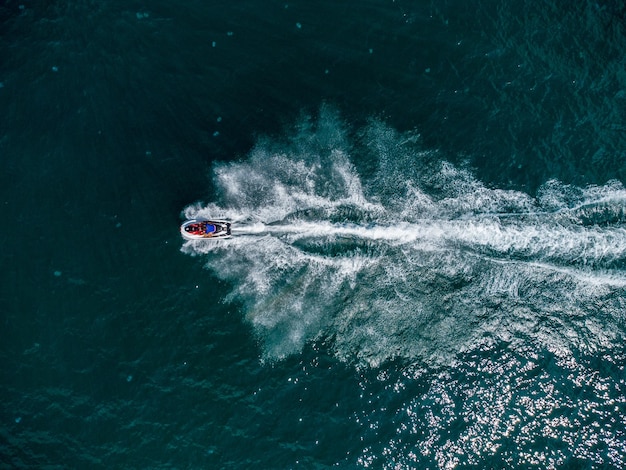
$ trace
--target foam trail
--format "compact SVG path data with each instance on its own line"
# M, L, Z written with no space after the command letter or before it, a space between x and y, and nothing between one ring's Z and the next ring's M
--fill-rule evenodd
M419 139L398 134L380 123L371 122L358 145L348 142L340 120L333 113L323 109L318 121L302 123L291 138L283 142L262 141L245 161L215 167L215 178L221 199L216 203L186 207L185 216L225 217L233 222L233 239L218 242L186 242L182 249L187 253L206 256L207 265L234 287L228 298L244 304L246 318L256 331L266 359L274 360L299 351L306 342L332 339L332 347L341 359L375 365L394 357L446 362L458 352L486 343L503 340L513 345L531 342L564 355L576 350L595 351L624 339L626 235L626 190L617 182L580 189L549 180L534 198L521 192L487 188L469 172L437 159L437 155L419 148ZM362 178L350 159L375 161L378 170Z

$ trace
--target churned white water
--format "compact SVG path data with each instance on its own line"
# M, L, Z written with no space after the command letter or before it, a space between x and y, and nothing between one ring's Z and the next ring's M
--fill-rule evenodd
M374 366L392 358L418 359L434 363L450 361L457 353L502 340L515 345L531 343L563 355L573 350L595 351L623 339L626 238L624 219L625 189L617 182L581 189L549 180L534 197L519 191L486 187L467 170L437 159L420 145L418 136L397 133L380 122L371 122L357 142L351 142L338 117L325 109L317 122L304 121L287 141L262 140L244 161L215 166L216 203L191 205L184 210L185 217L227 218L233 222L233 239L184 243L183 252L206 257L207 266L233 286L228 300L240 302L259 339L265 359L274 360L299 351L307 341L329 341L338 358ZM375 170L360 176L356 163L368 158Z

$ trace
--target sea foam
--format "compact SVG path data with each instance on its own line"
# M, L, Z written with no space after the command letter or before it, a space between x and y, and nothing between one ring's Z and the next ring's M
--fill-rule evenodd
M487 187L469 171L442 160L436 152L423 149L418 135L398 133L381 122L372 121L353 142L336 112L323 108L318 119L304 119L285 139L262 139L244 161L215 165L216 202L191 205L184 210L185 217L223 217L233 222L233 239L216 242L185 242L183 252L206 257L206 266L233 286L227 299L244 305L245 319L253 325L266 360L276 360L300 351L306 342L327 341L340 359L375 366L393 358L441 363L451 361L456 353L502 341L517 345L534 344L562 355L577 350L592 352L623 340L626 239L624 220L625 189L617 182L582 189L549 180L534 197L520 191ZM372 169L360 175L355 164Z

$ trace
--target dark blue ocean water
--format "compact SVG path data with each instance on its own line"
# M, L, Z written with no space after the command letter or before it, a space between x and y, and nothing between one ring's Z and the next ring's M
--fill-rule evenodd
M0 468L580 468L626 467L626 188L626 9L620 1L402 1L398 0L185 2L7 0L0 5L0 255ZM233 238L215 243L184 242L177 229L183 218L196 216L226 218L233 222Z

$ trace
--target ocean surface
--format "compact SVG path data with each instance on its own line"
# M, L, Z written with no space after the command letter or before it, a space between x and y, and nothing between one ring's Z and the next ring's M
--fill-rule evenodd
M626 466L626 6L619 0L450 0L184 1L5 0L0 9L0 468L75 469L320 469L329 468L424 469L618 469ZM185 242L178 233L181 221L198 216L231 220L232 240Z

